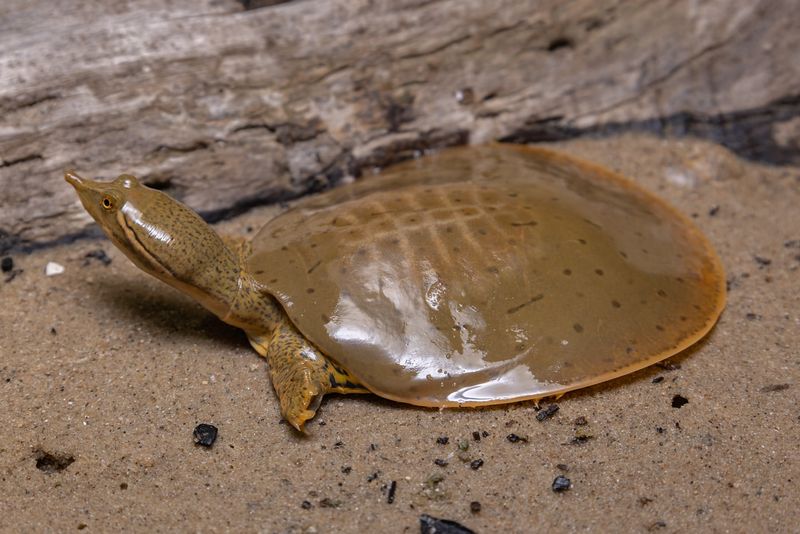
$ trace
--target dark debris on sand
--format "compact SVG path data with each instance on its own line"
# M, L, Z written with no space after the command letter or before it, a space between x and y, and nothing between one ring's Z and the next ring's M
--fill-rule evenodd
M436 518L423 513L420 517L420 534L474 534L474 531L454 521Z

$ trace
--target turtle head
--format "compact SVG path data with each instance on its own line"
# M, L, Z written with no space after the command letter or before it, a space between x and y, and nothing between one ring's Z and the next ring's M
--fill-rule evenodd
M122 175L112 182L98 182L81 177L73 171L67 171L64 179L74 187L84 207L115 245L141 269L188 294L219 316L225 316L238 290L240 269L236 257L213 229L209 226L192 210L164 193L141 184L133 175Z

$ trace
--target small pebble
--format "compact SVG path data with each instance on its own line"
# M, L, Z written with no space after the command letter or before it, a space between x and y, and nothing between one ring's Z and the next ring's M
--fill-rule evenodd
M301 503L301 507L306 510L312 508L312 504L310 501L306 500L305 500Z
M573 422L574 425L579 426L584 426L588 424L588 422L585 416L578 416Z
M552 484L552 490L555 492L563 492L569 490L571 486L571 481L566 477L562 475L558 475L554 480Z
M680 408L689 403L688 399L680 395L675 395L672 400L671 404L673 408Z
M512 434L507 435L506 439L510 442L513 443L523 442L527 442L528 440L526 437L520 436L516 434L512 433Z
M0 269L5 273L10 272L13 268L14 265L13 260L10 256L5 256L7 257L3 257L0 261Z
M448 463L446 460L437 458L437 459L434 460L434 464L440 467L445 467L449 464Z
M387 502L388 504L392 504L394 503L397 484L396 481L392 480L390 484L387 497Z
M474 531L454 521L445 519L440 519L426 514L420 515L420 534L474 534Z
M559 406L555 404L551 404L537 413L536 418L540 422L550 418L558 412Z
M478 501L472 501L470 504L470 509L471 513L476 514L480 512L482 507L481 503Z
M477 459L473 461L470 464L471 469L476 470L480 469L483 466L484 462L482 459Z
M46 276L54 276L62 274L65 270L64 266L58 263L54 262L48 262L45 268L45 272Z
M472 435L474 441L479 441L481 440L481 436L479 432L478 431L474 431L473 430Z
M446 436L441 436L443 437L438 437L436 441L438 445L444 445L448 444L449 440L450 439Z
M195 443L204 447L211 447L217 438L218 430L214 425L208 424L198 424L194 430L193 434Z

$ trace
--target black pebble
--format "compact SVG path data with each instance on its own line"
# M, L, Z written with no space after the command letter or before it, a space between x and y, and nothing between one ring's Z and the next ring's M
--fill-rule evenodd
M473 441L479 441L481 440L481 436L479 432L477 431L472 432Z
M552 490L555 492L563 492L569 490L571 486L571 481L566 477L562 475L558 475L554 480L552 484Z
M301 503L301 507L306 510L312 508L312 503L309 501L305 500Z
M193 434L195 443L205 447L211 447L214 443L217 437L218 431L217 427L209 424L198 424L194 430Z
M481 510L482 506L480 502L478 501L472 501L470 504L470 511L474 514L479 513Z
M663 381L665 377L661 376L657 376L652 379L652 383L659 383Z
M9 256L7 256L2 258L2 260L0 260L0 267L4 273L10 272L13 268L14 264L13 259Z
M420 517L420 534L475 534L474 531L454 521L436 518L423 513Z
M448 444L449 440L450 439L446 436L441 436L443 437L438 437L436 441L438 445L444 445Z
M537 413L536 418L540 422L550 418L559 410L559 406L555 404L550 404L545 408Z
M680 408L685 405L690 401L686 398L680 395L675 395L672 400L671 404L673 408Z
M396 481L392 480L390 484L388 491L387 499L387 503L390 504L394 503L397 484Z
M476 470L480 469L483 466L484 462L482 459L475 459L477 460L473 460L470 464L471 469Z
M508 435L507 436L506 438L509 442L514 443L522 442L526 442L529 440L526 438L512 433Z
M437 458L437 459L434 460L434 464L440 467L445 467L449 464L448 463L446 460Z

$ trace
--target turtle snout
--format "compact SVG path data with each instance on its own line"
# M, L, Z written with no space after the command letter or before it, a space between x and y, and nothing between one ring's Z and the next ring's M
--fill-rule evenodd
M84 185L84 179L78 175L75 171L71 170L66 170L64 176L65 180L74 187L77 188Z

